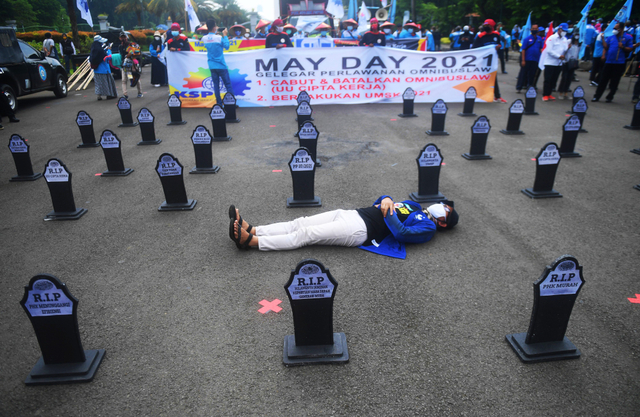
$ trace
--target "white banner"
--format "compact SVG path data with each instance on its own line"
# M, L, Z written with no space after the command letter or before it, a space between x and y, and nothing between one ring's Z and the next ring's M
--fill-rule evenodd
M423 52L380 47L302 48L265 49L225 54L234 95L240 107L296 105L298 91L307 90L314 104L391 103L401 103L404 90L410 86L416 93L415 102L434 102L440 98L448 103L464 101L464 94L471 85L476 88L478 100L490 102L494 97L494 85L498 62L497 53L493 46L470 50L445 52ZM183 107L211 107L215 100L213 85L206 54L197 52L168 52L167 57L170 91L181 99ZM227 92L221 83L221 93Z

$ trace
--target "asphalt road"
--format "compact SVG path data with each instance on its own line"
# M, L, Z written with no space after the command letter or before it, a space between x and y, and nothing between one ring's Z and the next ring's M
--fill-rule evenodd
M428 137L431 104L416 104L417 118L399 119L400 105L314 106L314 118L321 133L317 149L323 164L316 172L316 195L322 198L323 208L287 209L284 205L293 192L287 162L297 146L293 107L238 110L242 123L227 126L233 141L213 144L213 161L222 168L216 175L187 175L196 162L189 136L199 123L210 129L207 109L184 110L185 126L167 126L166 90L149 86L149 70L143 75L144 99L131 98L134 115L144 105L154 113L159 146L138 146L139 128L120 128L115 101L96 101L91 89L59 100L48 92L20 99L19 124L6 124L0 136L7 143L12 132L27 138L35 171L42 171L49 157L60 158L72 173L76 206L89 209L79 221L43 222L52 205L45 180L14 184L15 167L6 146L0 157L1 262L2 268L0 416L424 415L514 416L637 415L640 408L640 305L627 300L639 292L640 204L640 156L628 151L640 147L640 133L622 128L631 121L632 108L626 77L613 103L591 103L576 148L584 157L561 160L554 187L564 198L531 200L519 190L533 186L536 154L546 142L559 142L570 101L536 102L539 115L522 118L523 136L504 136L508 105L477 103L474 112L489 117L492 127L487 146L492 161L468 161L459 156L469 150L471 118L458 118L462 103L449 104L446 127L451 136ZM227 207L234 203L252 224L282 221L327 210L368 206L382 193L403 200L418 187L415 158L427 142L437 143L444 157L439 190L456 203L461 223L425 245L409 246L407 260L391 259L353 248L310 247L288 252L239 252L227 236ZM78 318L84 349L106 349L106 356L93 382L86 384L28 387L22 383L41 354L34 332L19 302L31 276L44 272L58 276L79 300ZM346 334L351 361L346 365L287 368L282 365L283 337L294 332L291 310L283 287L296 264L307 257L322 261L339 283L335 299L334 331ZM504 338L507 333L527 332L533 301L532 286L547 265L562 254L574 255L582 265L586 282L576 302L566 335L583 352L579 360L523 365ZM100 178L106 166L101 148L77 149L81 139L74 120L79 109L93 116L97 135L108 127L120 137L125 166L136 170L128 177ZM191 212L157 212L164 198L154 165L162 152L171 152L184 164L187 195L199 201ZM515 93L516 63L508 63L509 76L499 75L502 93L509 102L524 96ZM260 300L282 299L282 312L259 314ZM580 83L592 98L586 72L579 72Z

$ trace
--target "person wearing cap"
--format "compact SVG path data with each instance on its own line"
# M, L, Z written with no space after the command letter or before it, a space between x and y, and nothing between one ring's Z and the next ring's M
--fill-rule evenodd
M293 47L291 40L288 34L284 33L284 22L280 19L276 19L272 25L272 31L267 35L265 44L265 48L273 48L280 49L284 47Z
M380 26L380 27L383 31L385 35L385 39L388 40L393 40L394 38L393 33L395 26L396 25L391 22L387 21Z
M370 21L370 30L364 33L361 40L359 41L359 45L362 46L374 47L375 46L386 46L386 41L385 34L379 31L379 23L377 18L372 18Z
M296 27L289 23L284 26L284 31L290 38L299 37L297 33L298 32L296 28Z
M568 25L565 23L561 23L554 34L548 37L545 44L544 71L543 96L541 100L545 101L556 100L551 94L553 89L555 89L562 67L566 52L571 46L570 42L565 36Z
M149 48L150 55L152 56L151 63L152 61L151 70L151 84L155 87L164 86L168 84L168 77L166 65L158 59L158 55L161 54L164 49L164 45L162 41L161 33L157 30L154 34L154 40L150 43Z
M417 32L420 30L419 29L418 25L411 20L408 20L404 25L402 30L397 38L401 39L410 38L408 39L415 38L419 40L420 36Z
M472 46L474 41L474 36L470 29L468 25L465 25L462 32L459 37L460 48L458 49L462 50L466 50L471 49Z
M450 42L450 49L453 50L460 50L461 48L460 36L462 35L463 31L462 31L460 26L456 26L452 31L449 36ZM467 27L468 29L468 26L464 26Z
M332 30L331 26L323 22L317 26L315 30L320 32L320 36L318 37L325 39L331 39L333 38L327 34Z
M68 38L67 34L63 32L62 37L62 42L60 43L61 47L62 55L64 58L65 68L68 73L70 73L70 64L75 72L76 68L75 62L73 62L73 56L76 55L76 50L72 40Z
M597 102L606 90L608 84L609 86L609 92L605 99L607 103L612 102L621 78L625 71L626 55L639 45L633 43L633 38L624 32L625 26L623 22L617 22L613 29L613 35L605 38L603 42L603 48L602 59L604 63L600 80L592 101Z
M233 93L233 91L228 69L224 56L224 50L228 50L230 46L229 40L227 36L228 33L226 28L218 35L215 19L207 19L206 26L209 33L201 39L207 51L207 59L217 104L223 105L222 99L220 93L220 81L222 81L227 92Z
M178 51L190 51L188 39L185 35L181 33L180 25L175 21L171 26L171 38L167 42L167 46L168 50L173 52Z
M351 40L359 40L361 37L358 32L357 28L359 24L352 19L348 19L343 22L345 29L343 30L341 38Z
M519 44L518 42L522 33L521 29L518 24L515 24L511 32L511 47L513 51L519 52Z
M598 33L602 32L603 19L602 18L598 18L596 22L595 27L598 32Z
M474 41L473 46L474 49L484 47L489 45L494 46L496 50L501 50L501 37L499 33L494 30L495 26L495 21L487 18L483 24L483 31L478 34ZM496 74L494 86L494 102L503 103L507 102L501 97L499 87L497 74Z
M269 26L271 22L261 19L257 24L255 29L256 31L255 36L254 34L254 39L266 39L267 37L266 30L268 26Z
M233 205L229 207L229 235L239 249L257 248L262 251L291 250L310 245L327 245L355 247L383 255L404 259L406 255L404 243L425 243L431 240L438 231L452 229L458 222L459 217L452 201L444 201L424 208L414 201L407 200L396 203L389 195L382 195L369 207L352 210L336 210L308 217L299 218L292 221L254 227L242 219L238 211Z
M117 95L117 91L114 79L111 73L111 69L106 59L111 53L111 51L105 49L105 43L107 39L103 38L99 35L96 35L92 44L89 56L89 61L94 73L94 78L95 94L98 96L96 100L102 100L103 94L108 99L114 99Z
M239 24L231 26L230 30L232 34L231 40L244 40L244 37L245 27Z
M520 93L523 87L529 88L534 85L535 76L538 69L538 65L544 41L540 36L538 36L539 29L537 24L531 24L531 34L523 40L520 53L520 64L521 68L516 86L517 93Z

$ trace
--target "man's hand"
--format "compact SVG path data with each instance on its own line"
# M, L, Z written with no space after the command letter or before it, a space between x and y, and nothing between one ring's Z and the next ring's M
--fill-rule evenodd
M171 47L170 50L171 51L176 51L176 48Z
M389 212L392 217L394 215L395 211L395 207L394 203L392 199L388 197L387 197L382 200L382 201L380 205L380 208L383 214L383 217L386 217Z
M277 44L276 47L276 49L280 49L286 46L287 45L281 44Z
M225 28L222 32L223 37L227 37L228 33L228 30Z
M559 58L560 60L564 60L565 56L563 55L562 54Z
M525 62L523 59L521 62L521 67L525 67Z

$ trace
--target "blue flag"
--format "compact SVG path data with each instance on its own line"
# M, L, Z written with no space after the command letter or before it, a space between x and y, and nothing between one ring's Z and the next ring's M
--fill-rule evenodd
M586 50L586 46L587 46L585 41L587 22L588 15L583 15L577 26L577 27L579 31L579 41L581 45L579 53L579 59L583 59Z
M395 23L396 7L397 0L392 0L388 21L392 23Z
M357 20L358 10L357 0L349 0L348 17L348 19L352 19Z
M613 34L612 32L615 25L616 24L621 22L624 23L629 20L633 3L633 0L627 0L615 17L607 27L604 33L605 38L612 36Z
M520 39L522 43L524 40L525 39L531 35L531 13L530 11L527 21L525 25L522 29L522 33Z
M593 4L594 0L590 0L585 6L581 12L582 16L586 16L588 15L591 8Z

